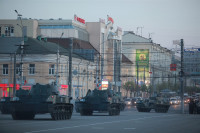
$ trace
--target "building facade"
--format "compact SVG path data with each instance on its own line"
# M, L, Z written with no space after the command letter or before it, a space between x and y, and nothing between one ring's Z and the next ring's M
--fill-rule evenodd
M122 39L122 53L134 64L130 66L129 71L129 76L132 77L132 81L135 81L135 84L137 84L140 86L144 84L148 86L151 84L156 91L156 85L164 82L168 82L170 85L171 79L172 81L173 74L170 70L170 65L172 62L172 51L168 50L169 49L164 48L158 44L153 43L152 39L148 39L138 35L131 31L125 31L123 36Z
M27 38L24 42L25 47L23 57L23 68L22 66L23 74L23 78L22 89L30 89L31 85L36 83L45 84L51 84L56 82L58 76L58 84L60 93L65 95L66 93L68 96L68 87L69 67L69 63L68 50L60 46L59 47L60 52L59 57L57 56L58 52L57 53L58 44L49 42L44 40L40 40L31 38ZM0 86L0 97L6 96L13 96L14 80L14 69L16 73L16 82L18 90L21 83L20 78L20 68L21 58L20 54L19 45L21 42L21 38L11 37L0 37L1 46L0 55L1 57L0 61L0 65L2 68L0 71L1 75L0 80L1 81ZM72 77L72 85L73 83L72 94L71 92L73 98L79 97L85 95L88 89L94 89L94 71L96 67L92 61L88 61L87 59L77 55L78 54L73 54L72 57L73 62L72 65L72 69L73 73ZM14 67L15 63L14 62L14 56L16 52L16 66Z
M116 91L120 91L121 83L120 75L121 71L121 66L122 58L121 49L122 47L121 42L122 36L122 32L121 28L114 29L113 26L114 26L114 22L112 18L108 16L107 21L106 23L104 19L100 19L99 22L87 22L86 25L86 29L90 35L89 40L92 45L100 52L98 61L97 66L99 66L98 71L99 69L98 77L99 83L101 83L101 81L105 79L109 81L110 85L110 90L111 88Z
M200 48L186 48L184 51L184 69L185 77L186 83L185 81L186 86L200 86Z

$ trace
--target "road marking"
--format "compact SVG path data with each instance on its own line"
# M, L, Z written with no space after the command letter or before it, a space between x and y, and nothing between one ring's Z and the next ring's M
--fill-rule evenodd
M123 128L126 130L135 130L137 128Z
M39 124L43 123L46 123L46 121L44 122L34 122L26 123L28 122L24 123L13 123L18 121L13 121L13 122L9 124L9 122L8 125L0 125L0 127L8 126L15 125L29 125L41 123ZM6 124L8 123L0 123L2 124Z
M49 129L40 130L25 132L26 133L32 133L45 132L58 130L67 129L76 128L85 127L99 125L108 124L115 123L126 122L140 120L148 119L153 118L162 117L173 116L175 115L158 115L160 116L156 116L146 117L138 118L126 120L122 120L114 121L106 122L96 123L84 125L80 125L68 127L64 127Z
M104 127L93 127L93 129L104 129Z

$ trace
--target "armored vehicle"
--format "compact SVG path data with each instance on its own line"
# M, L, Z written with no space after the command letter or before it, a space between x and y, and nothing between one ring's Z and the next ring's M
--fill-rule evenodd
M10 112L10 97L2 97L0 100L0 110L2 114L9 114Z
M137 101L136 106L138 111L141 112L150 112L152 108L153 110L154 108L155 112L162 113L166 113L168 110L170 106L169 101L167 99L159 97L150 97L149 99L145 99Z
M67 96L65 96L59 95L58 89L53 85L42 85L37 83L36 85L33 85L30 91L20 90L16 91L16 97L13 97L8 104L10 106L7 112L9 112L14 120L27 119L34 119L35 115L35 114L39 114L50 113L53 120L70 119L72 115L73 109L73 104L70 103L71 98Z
M76 100L75 104L75 108L78 113L79 111L81 115L92 115L93 113L93 111L106 112L111 116L114 115L119 115L120 113L120 103L118 102L118 98L112 93L110 89L106 90L100 90L94 89L93 91L89 90L88 91L85 97L81 98L83 99Z

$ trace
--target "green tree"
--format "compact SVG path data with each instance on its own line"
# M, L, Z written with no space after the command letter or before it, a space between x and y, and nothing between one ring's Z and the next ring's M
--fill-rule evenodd
M129 81L125 83L122 87L122 88L126 90L126 97L127 97L129 90L130 92L130 96L132 96L132 94L135 90L135 83L133 81Z
M143 84L141 87L141 91L146 92L147 92L147 88L146 84Z

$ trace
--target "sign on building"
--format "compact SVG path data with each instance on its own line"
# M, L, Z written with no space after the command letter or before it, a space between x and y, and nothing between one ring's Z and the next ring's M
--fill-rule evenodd
M136 69L136 76L138 76L140 81L142 80L142 81L148 77L149 77L149 49L136 49L136 64L135 69L136 67L135 71Z

